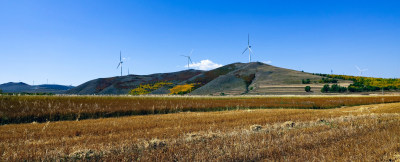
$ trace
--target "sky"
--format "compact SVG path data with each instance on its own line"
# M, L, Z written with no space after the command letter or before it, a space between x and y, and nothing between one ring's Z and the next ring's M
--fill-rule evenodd
M13 82L24 82L30 84L59 84L76 86L92 79L119 76L121 71L117 67L121 51L123 59L123 75L132 74L147 74L179 71L187 69L187 58L180 55L190 55L192 62L190 68L207 70L236 62L248 62L248 54L241 54L247 46L247 38L249 33L253 53L251 61L258 61L280 67L314 73L329 73L351 75L359 75L356 66L368 70L363 72L363 76L391 78L400 78L400 1L380 0L373 1L341 0L266 0L262 1L210 0L89 0L0 0L0 73L0 83Z

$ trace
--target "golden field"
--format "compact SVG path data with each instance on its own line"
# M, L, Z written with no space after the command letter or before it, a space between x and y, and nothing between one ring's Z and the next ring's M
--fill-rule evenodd
M237 96L215 97L199 96L195 97L187 96L141 96L137 97L133 96L0 96L0 124L24 123L54 121L77 120L137 115L160 114L164 114L182 112L197 112L220 111L242 109L273 108L317 109L322 109L335 108L343 106L349 106L385 103L400 102L400 96L283 96Z
M37 161L81 160L126 161L262 161L266 160L281 161L382 161L400 160L400 103L386 103L363 105L359 106L344 106L340 108L330 109L296 109L280 108L260 109L256 107L239 105L237 109L228 111L204 112L181 112L166 114L140 115L111 118L106 118L70 121L50 121L43 123L8 124L0 126L0 161L22 161L26 160ZM327 103L342 102L360 99L361 101L374 99L385 102L390 99L385 97L383 101L382 96L368 97L345 97L345 101L335 99L338 97L297 97L305 100L326 98ZM228 105L235 101L222 98L217 98L211 101L229 100ZM252 97L244 103L251 105Z

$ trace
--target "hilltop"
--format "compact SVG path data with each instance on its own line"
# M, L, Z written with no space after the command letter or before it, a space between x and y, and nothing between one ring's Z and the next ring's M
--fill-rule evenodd
M9 83L0 84L0 88L3 92L8 93L23 93L21 92L30 93L54 93L58 94L65 93L66 91L71 89L75 87L71 86L69 86L53 84L32 85L31 85L21 82L7 82Z
M234 95L249 94L253 95L268 94L285 95L321 94L320 90L324 84L317 82L324 77L309 73L288 69L278 67L258 62L250 63L235 63L223 66L219 68L207 71L195 70L191 69L187 70L169 73L160 73L148 75L131 75L116 77L94 79L69 90L65 93L70 94L128 94L130 90L138 87L139 85L156 83L162 81L171 83L177 85L195 83L199 86L189 94L196 95L218 95L225 94ZM169 94L169 87L163 87L150 93L151 94ZM353 82L351 81L338 79L338 84L346 87ZM311 86L313 93L308 93L304 91L304 87L308 85ZM310 84L302 84L302 80L310 79Z

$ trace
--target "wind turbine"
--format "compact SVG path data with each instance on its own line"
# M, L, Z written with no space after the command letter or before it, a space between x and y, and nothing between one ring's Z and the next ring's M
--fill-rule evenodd
M253 53L251 49L251 46L249 44L249 33L248 36L248 45L242 53L243 55L246 51L247 49L249 52L249 64L251 61L251 53Z
M190 53L190 55L186 56L187 55L182 55L180 56L187 57L188 61L188 69L189 71L189 66L190 62L193 63L190 57L191 53L192 55L193 50L193 48Z
M120 62L118 63L117 70L120 66L121 68L121 77L122 75L122 66L123 62L122 59L123 61L121 54L121 50L120 52Z
M367 69L361 69L357 66L355 66L359 72L360 74L360 76L362 76L362 72L365 71L369 70Z

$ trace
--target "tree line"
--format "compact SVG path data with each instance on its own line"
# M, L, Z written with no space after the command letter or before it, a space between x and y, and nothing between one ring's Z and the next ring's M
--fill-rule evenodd
M323 78L318 82L321 83L338 83L338 79L349 80L353 81L353 84L351 84L347 87L342 87L336 84L330 86L327 84L321 89L321 92L339 92L337 93L346 92L367 92L385 90L387 91L392 90L400 90L400 79L394 78L383 78L363 77L359 76L339 75L334 75L317 73L313 73L313 74L325 77L327 78ZM303 78L302 83L305 84L309 84L311 83L306 81L310 79L304 80Z

